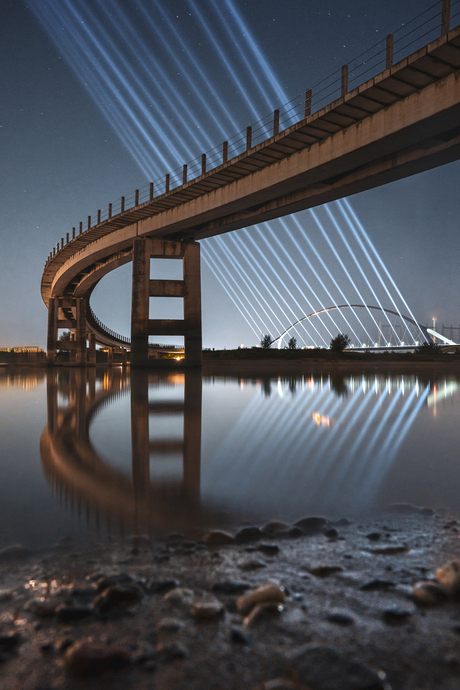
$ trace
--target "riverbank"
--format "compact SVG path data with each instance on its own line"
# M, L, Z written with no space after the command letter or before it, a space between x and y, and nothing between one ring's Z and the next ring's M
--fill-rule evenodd
M458 690L460 605L452 588L442 586L433 575L439 567L459 556L459 523L456 516L400 503L373 519L328 521L314 516L289 526L272 521L266 525L240 525L226 533L170 535L167 539L133 536L108 543L96 543L83 547L64 540L39 555L18 547L0 551L0 689L5 690L148 690L256 690Z

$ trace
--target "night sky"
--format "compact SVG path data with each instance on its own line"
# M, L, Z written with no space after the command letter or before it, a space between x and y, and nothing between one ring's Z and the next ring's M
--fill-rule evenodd
M320 3L303 0L2 0L0 7L0 41L2 60L0 75L1 246L0 259L0 347L29 344L45 347L47 312L40 295L41 273L49 252L59 239L91 214L196 157L298 95L433 5L432 0L388 0L381 2L332 0ZM446 325L460 325L459 286L460 235L458 231L460 162L455 163L351 197L351 204L418 321L430 325L433 316ZM256 344L257 338L206 264L202 264L203 340L204 347L236 347L241 343ZM91 299L92 308L106 325L129 336L131 264L105 277ZM296 219L315 242L317 230L309 212L302 212ZM274 223L279 238L284 228ZM325 217L325 209L318 209L318 216Z

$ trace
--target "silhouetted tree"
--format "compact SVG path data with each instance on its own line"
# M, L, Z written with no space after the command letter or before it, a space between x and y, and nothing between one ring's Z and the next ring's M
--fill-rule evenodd
M267 334L263 335L261 339L260 344L263 349L270 349L272 344L272 339L271 335Z
M58 347L60 351L65 351L69 349L65 347L66 343L70 342L71 338L71 332L69 331L65 331L60 335L58 341L62 344Z
M294 350L297 349L297 341L295 337L293 335L288 342L288 349Z
M348 335L341 333L331 340L330 344L330 348L333 352L340 353L346 348L350 345L350 339Z

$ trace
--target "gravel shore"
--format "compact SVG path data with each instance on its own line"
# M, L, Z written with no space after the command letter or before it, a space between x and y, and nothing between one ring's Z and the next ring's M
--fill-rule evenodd
M135 536L104 544L75 545L66 540L39 554L18 546L0 551L0 688L6 690L157 689L200 690L457 690L460 686L460 611L455 560L459 553L460 526L456 517L438 511L401 504L371 520L341 519L333 523L316 516L307 516L290 526L273 521L265 525L245 525L231 531L214 531L203 535ZM440 574L439 567L455 562Z

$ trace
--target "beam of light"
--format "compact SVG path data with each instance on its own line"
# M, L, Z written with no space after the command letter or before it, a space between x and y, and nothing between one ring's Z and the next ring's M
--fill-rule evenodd
M273 256L291 281L298 290L298 285L287 270L279 255L275 251L268 241L263 231L263 227L269 230L270 226L266 224L259 224L261 225L254 226L260 238L271 252ZM283 285L291 298L303 313L303 308L296 299L293 294L289 289L285 281ZM314 324L311 325L320 339L327 346L326 341L320 333ZM248 233L247 228L244 233ZM314 342L315 346L319 346ZM304 330L308 333L307 329Z
M339 199L336 203L354 236L376 276L399 315L401 323L405 323L401 312L377 269L373 260L351 221L346 209ZM414 339L411 333L413 339Z
M303 259L310 269L311 271L318 281L323 289L331 300L334 306L338 307L338 304L312 264L309 260L298 242L292 234L290 230L285 225L285 231L299 252ZM358 337L345 315L343 317L349 329L358 340ZM297 225L300 230L301 228L300 223L295 218L294 221ZM321 300L320 305L322 309L326 309L323 302ZM328 274L332 277L329 270Z
M288 260L305 285L313 295L315 299L319 300L318 296L301 272L298 267L295 263L282 244L276 236L272 228L266 224L264 224L267 230L276 243ZM325 329L332 339L333 335L327 326L327 325L321 322ZM311 301L305 298L310 308L314 310ZM326 341L322 338L325 343Z
M366 307L369 315L372 320L377 328L379 328L377 323L370 310L366 306L366 302L348 270L327 234L323 226L313 209L309 209L310 213L314 219L323 236L334 255L351 284L355 291L361 301Z
M343 298L368 338L372 338L350 303L344 292L335 279L332 273L313 244L307 233L301 225L297 217L293 215L293 219L301 233L304 240L306 241L325 271L326 271L330 279ZM338 307L336 299L332 301L336 307Z
M267 97L267 88L270 87L279 103L283 104L286 98L285 91L282 89L279 81L254 39L247 23L243 20L240 12L234 2L230 0L223 0L223 4L227 6L229 14L234 20L237 26L237 30L233 30L223 14L219 3L213 4L213 7L220 16L223 24L228 30L232 43L238 48L237 55L243 60L245 67L255 86L265 101L267 108L273 108L273 98ZM254 61L252 65L247 55L248 48L255 60L255 64L259 69L262 74L263 81L255 74ZM242 35L244 37L244 41L239 40ZM260 85L264 83L264 88Z
M339 224L336 220L328 205L325 209L338 233L342 241L361 275L364 279L368 287L371 291L378 304L385 316L396 337L401 341L386 312L383 312L383 307L370 281L366 275L362 267L344 234Z
M374 245L371 241L363 226L348 200L343 198L343 201L356 224L377 260L390 281L393 287L397 293L409 315L419 325L410 308L396 284ZM419 328L420 331L424 340L426 340L425 333Z
M263 274L263 283L269 282L269 284L275 292L284 303L286 308L296 317L295 313L276 285L274 283L258 261L253 252L248 252L247 248L242 240L242 238L233 234L230 238L252 270L261 277ZM273 293L270 293L279 309L283 312L284 316L288 319L286 312L277 299L273 297ZM249 238L257 250L257 245L253 242L252 238ZM296 330L297 335L301 336L297 330ZM256 268L257 270L254 269L254 263Z
M220 236L214 238L221 247L235 270L240 277L244 282L247 288L266 315L275 329L279 328L275 323L263 305L264 302L266 306L271 312L276 320L282 325L282 322L270 304L241 265L239 261L234 257L227 246L221 240Z
M70 0L64 0L62 5L67 7L70 14L75 20L79 27L79 31L74 34L73 38L77 48L78 61L86 62L88 66L85 72L85 82L87 72L96 69L100 76L99 84L103 84L120 108L124 111L132 125L140 135L142 140L158 157L164 167L169 167L171 163L171 153L179 160L183 159L183 154L170 139L165 147L167 154L163 153L159 146L151 137L160 120L173 139L175 135L174 127L162 110L156 110L157 120L153 117L146 103L151 101L151 94L119 49L113 43L108 33L104 32L101 27L91 28L91 13L77 10ZM100 93L92 94L96 101L100 98ZM163 97L168 101L168 96L162 92ZM129 106L130 101L136 108ZM77 74L82 73L79 69Z
M228 285L225 276L221 275L218 275L217 271L219 271L218 267L209 260L203 251L201 255L206 264L210 269L225 291L242 316L256 336L258 337L260 330L255 328L254 327L249 320L244 311L248 313L249 318L257 325L256 321L255 321L239 298L234 292L232 287ZM233 297L232 291L234 295Z
M428 383L413 409L405 421L400 431L391 448L391 452L389 452L388 447L382 447L379 453L377 460L378 469L380 469L380 477L379 484L381 484L384 476L387 475L396 458L400 448L410 428L414 422L427 398L430 390L430 385ZM366 493L369 501L373 498L378 488L373 481L374 486L368 487ZM415 388L410 398L413 399L415 392ZM401 421L403 423L404 417Z
M250 92L239 78L237 72L233 67L228 57L222 49L220 44L216 37L215 31L211 29L206 20L202 11L198 7L198 3L193 3L192 6L207 36L214 48L218 57L224 65L231 79L237 87L239 92L240 93L253 117L258 120L259 116L254 106L253 99Z

